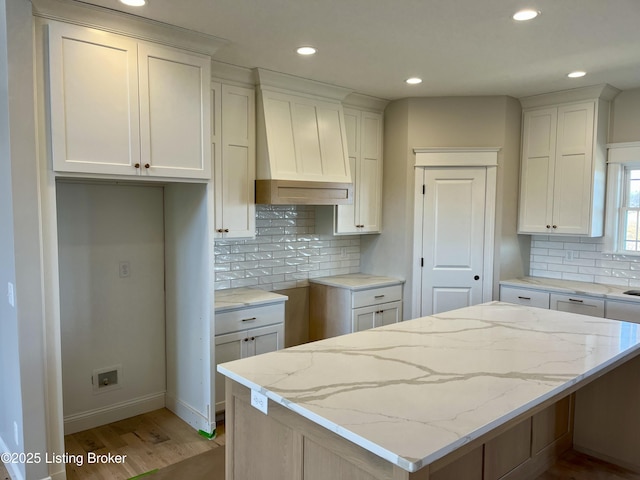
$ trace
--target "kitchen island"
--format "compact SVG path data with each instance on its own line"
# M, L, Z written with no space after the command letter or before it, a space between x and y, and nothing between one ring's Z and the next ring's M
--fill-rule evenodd
M227 377L226 424L227 446L227 479L287 478L292 479L465 479L532 478L550 465L558 454L572 446L574 393L584 385L640 354L637 325L585 316L497 302L480 305L325 340L218 366L219 371Z

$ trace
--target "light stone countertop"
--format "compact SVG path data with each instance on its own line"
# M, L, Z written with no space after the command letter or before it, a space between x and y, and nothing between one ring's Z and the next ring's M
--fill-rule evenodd
M549 399L590 378L616 361L629 359L640 351L639 325L569 313L497 302L480 305L337 337L219 365L218 371L245 386L260 391L272 400L410 472L414 472Z
M355 291L394 285L403 284L405 281L397 278L361 273L349 274L333 276L313 278L308 279L310 283L314 283L343 288Z
M283 302L289 299L287 296L264 290L253 288L244 287L239 288L220 290L216 290L214 295L215 299L215 312L221 312L235 309L262 305Z
M579 294L594 296L640 303L640 296L629 295L622 293L628 290L640 290L638 287L619 286L603 284L546 278L542 277L524 277L520 278L500 281L501 285L552 291L560 293Z

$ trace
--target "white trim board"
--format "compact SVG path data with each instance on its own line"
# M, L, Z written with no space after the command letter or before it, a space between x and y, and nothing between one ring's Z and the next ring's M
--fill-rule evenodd
M487 148L481 147L466 148L448 147L440 148L414 148L415 158L415 167L449 167L494 166L498 166L497 157L500 147L491 147Z

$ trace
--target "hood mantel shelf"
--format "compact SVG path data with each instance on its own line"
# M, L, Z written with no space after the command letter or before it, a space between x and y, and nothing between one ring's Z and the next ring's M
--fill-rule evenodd
M331 205L353 203L353 188L348 153L342 100L352 91L343 88L258 69L257 74L259 80L257 106L257 162L256 203L277 204Z

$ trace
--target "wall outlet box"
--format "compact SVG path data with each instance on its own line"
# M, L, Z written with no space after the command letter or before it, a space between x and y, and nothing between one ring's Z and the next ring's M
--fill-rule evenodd
M92 381L93 393L98 394L122 388L122 365L117 365L113 366L93 370Z

